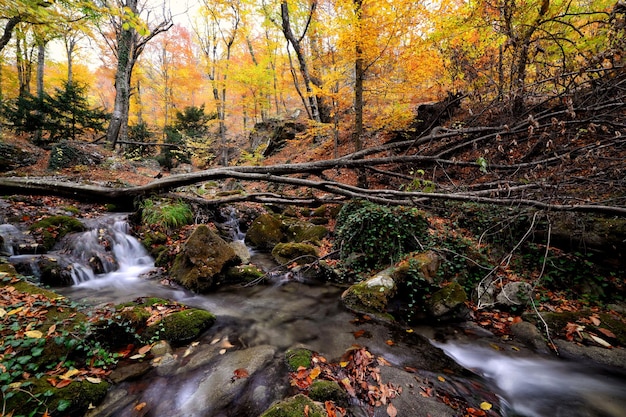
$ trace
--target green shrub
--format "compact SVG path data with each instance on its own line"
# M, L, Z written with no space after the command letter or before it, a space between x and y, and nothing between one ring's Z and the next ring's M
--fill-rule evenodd
M341 260L346 260L358 256L358 262L352 262L351 268L364 270L388 266L400 260L404 255L421 248L421 242L426 241L428 224L423 212L417 209L399 206L395 207L387 207L364 201L353 201L343 206L338 216L335 230L336 236L336 244L340 251Z

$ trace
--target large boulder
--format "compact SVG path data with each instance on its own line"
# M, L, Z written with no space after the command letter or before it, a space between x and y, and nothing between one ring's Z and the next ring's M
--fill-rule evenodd
M221 282L228 267L232 266L240 262L234 250L220 237L205 225L199 225L185 243L181 251L175 258L171 271L172 278L183 286L193 291L200 292L205 292Z
M260 249L270 250L277 244L285 239L284 233L282 231L282 223L278 216L267 213L265 213L256 218L252 223L246 235L245 239L248 244Z

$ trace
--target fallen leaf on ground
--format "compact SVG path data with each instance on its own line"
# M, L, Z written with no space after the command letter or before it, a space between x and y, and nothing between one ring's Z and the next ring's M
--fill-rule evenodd
M391 417L396 417L397 415L397 410L395 406L393 404L389 403L387 407L387 414Z
M237 368L239 369L235 369L233 373L233 379L238 379L247 378L249 375L248 371L246 369L242 368Z
M491 409L492 408L492 404L488 402L485 401L480 404L480 407L481 409L486 411Z

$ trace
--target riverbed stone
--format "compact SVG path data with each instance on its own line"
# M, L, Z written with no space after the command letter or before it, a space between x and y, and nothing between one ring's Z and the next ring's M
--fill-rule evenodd
M186 288L200 293L208 291L223 280L223 274L227 268L240 262L236 253L227 243L206 225L198 225L186 242L181 252L176 256L170 273L174 280Z
M527 321L521 321L511 325L510 330L514 338L535 351L544 354L548 354L549 350L547 346L542 333L535 325Z
M211 415L211 411L223 409L236 400L237 396L248 383L250 378L254 377L256 373L261 371L274 357L276 350L273 346L262 345L241 350L229 351L216 357L195 389L180 406L180 415ZM248 376L238 378L234 370L245 370ZM260 403L267 401L264 397Z
M191 341L197 338L206 330L214 324L216 317L211 313L204 310L192 308L180 311L167 315L161 320L152 325L147 327L143 335L143 337L146 342L153 339L158 336L172 344L181 345Z

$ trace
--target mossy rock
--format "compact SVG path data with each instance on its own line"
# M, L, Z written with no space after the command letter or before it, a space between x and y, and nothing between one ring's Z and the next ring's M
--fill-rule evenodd
M253 221L248 230L245 238L246 242L254 247L261 249L270 250L277 244L281 242L285 237L282 228L282 222L278 217L268 213L262 214Z
M174 313L165 317L160 321L148 327L144 333L143 338L146 343L153 339L165 340L174 345L181 345L198 338L202 333L213 325L216 319L215 315L207 311L199 309L189 309Z
M430 284L437 284L438 280L437 274L440 266L441 266L441 259L437 253L433 251L428 251L424 252L413 253L402 260L396 265L394 270L391 275L395 282L398 284L406 282L408 278L413 278L414 281L416 277L412 277L409 275L416 273L426 282Z
M86 380L80 381L74 381L69 385L60 389L52 387L46 378L32 378L26 381L30 385L20 387L21 391L13 391L14 395L6 401L6 415L31 415L32 411L39 410L42 414L46 409L51 417L64 416L77 416L84 415L90 407L101 402L104 398L111 384L104 381L95 384Z
M37 161L37 154L34 152L30 152L26 149L22 149L12 144L0 142L0 172L5 172L13 170L20 167L34 165Z
M80 221L73 217L61 215L50 216L32 224L29 228L30 232L41 237L43 245L46 251L50 251L58 241L68 233L77 232L81 232L85 230L84 226Z
M437 318L456 318L456 314L461 312L467 300L467 294L461 285L457 282L452 282L432 294L432 296L428 301L428 309L431 315Z
M342 300L345 306L350 310L357 313L366 314L371 314L384 321L394 321L394 318L387 311L387 307L391 299L395 296L397 289L395 282L391 276L395 268L392 267L380 272L369 279L355 284L348 288L342 295Z
M329 234L328 229L324 227L283 215L265 213L256 218L252 223L246 235L246 242L252 246L261 249L270 250L279 243L295 242L298 243L308 242L316 244Z
M325 380L315 380L311 385L309 391L309 397L314 400L319 402L332 401L336 404L342 407L347 407L349 402L349 396L345 390L341 388L337 382Z
M316 225L312 223L294 219L286 219L284 222L284 233L288 242L298 242L296 243L305 242L318 243L329 234L328 229L325 227L320 225Z
M276 245L272 251L273 258L280 264L286 264L294 261L300 265L310 263L316 260L319 256L319 250L313 245L306 243L299 243L280 243Z
M310 417L326 417L326 414L322 406L312 400L304 395L300 394L295 396L276 403L275 403L259 417L301 417L307 415ZM306 414L305 410L308 406L308 414Z
M186 242L182 250L176 257L170 272L171 276L179 283L190 290L198 292L205 292L218 284L223 278L227 268L240 262L239 258L230 245L205 225L198 225Z
M289 349L285 354L285 359L288 366L291 371L295 371L301 367L306 368L310 368L313 352L307 349L303 348L296 348L294 349Z
M262 270L257 267L253 265L238 265L227 269L225 274L227 282L234 283L246 283L258 280L262 278L265 274Z

